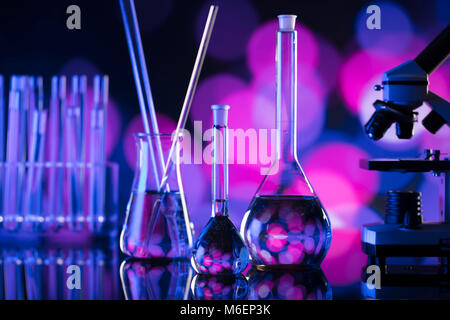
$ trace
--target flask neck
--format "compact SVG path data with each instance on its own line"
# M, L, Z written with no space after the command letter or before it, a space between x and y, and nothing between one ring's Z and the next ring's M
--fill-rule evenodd
M277 70L277 112L276 116L277 132L277 160L283 162L292 162L297 161L297 31L277 31L277 38L276 62Z
M213 126L213 155L212 178L212 216L228 216L228 143L228 130L227 126L217 125Z
M162 160L167 158L173 137L169 134L136 134L135 136L137 152L136 157L136 168L134 177L133 188L136 191L159 191L161 172L158 166L164 163L158 159L160 155ZM177 147L170 160L169 163L173 164L171 170L169 170L167 187L162 191L174 191L179 190L177 177L179 173L180 150L181 138L178 138ZM162 155L158 154L161 149ZM171 186L173 190L168 187Z

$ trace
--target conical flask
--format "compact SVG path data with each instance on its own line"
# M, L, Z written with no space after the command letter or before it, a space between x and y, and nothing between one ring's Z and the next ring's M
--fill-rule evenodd
M214 122L213 131L213 155L212 190L212 216L201 232L193 247L192 256L192 265L197 273L216 275L224 275L239 274L243 272L249 262L249 256L248 251L237 229L228 216L228 138L227 119L228 105L212 105Z
M178 143L174 156L169 160L173 162L171 173L169 171L167 188L158 191L159 183L155 176L159 172L152 170L157 150L156 145L161 145L162 156L165 160L172 144L172 139L176 139L170 134L135 134L137 149L137 164L130 198L128 203L125 221L121 231L120 244L121 251L126 255L137 258L188 258L192 245L192 228L185 201L180 170L180 147L182 137L178 137Z
M328 216L299 164L297 153L297 33L295 29L295 15L280 15L279 20L279 29L277 33L276 65L277 69L277 102L276 115L277 137L276 159L263 179L252 200L241 224L241 234L248 248L253 262L261 268L268 267L292 267L319 266L326 254L331 242L331 228Z

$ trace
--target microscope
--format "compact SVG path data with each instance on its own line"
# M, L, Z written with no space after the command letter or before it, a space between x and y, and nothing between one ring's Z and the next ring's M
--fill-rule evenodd
M367 288L365 281L368 275L363 270L363 292L369 297L375 298L384 297L390 293L402 292L407 295L393 297L400 298L417 298L436 297L444 291L450 299L450 274L449 269L450 247L450 158L443 158L440 150L426 150L422 159L360 159L360 167L367 170L391 172L430 172L441 179L441 193L438 199L440 207L441 222L424 222L421 213L421 193L412 191L389 191L386 198L384 224L363 225L362 234L362 249L368 256L368 266L377 265L381 273L381 290ZM430 132L435 134L445 125L450 125L450 103L428 89L428 76L450 55L450 24L414 59L406 62L384 73L382 77L382 85L375 85L375 90L383 90L383 100L374 101L375 112L367 123L364 128L369 138L376 141L382 138L391 125L395 124L397 138L402 139L410 139L414 134L414 125L417 121L418 112L414 111L424 103L428 104L432 110L422 121L422 125ZM411 265L403 265L391 262L399 258L411 258L418 263ZM439 262L433 265L423 264L425 257L433 257ZM425 291L427 287L432 291Z

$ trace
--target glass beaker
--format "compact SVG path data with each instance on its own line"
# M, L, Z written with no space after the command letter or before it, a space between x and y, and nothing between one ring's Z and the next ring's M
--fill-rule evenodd
M277 141L276 158L257 190L244 217L241 226L241 234L249 249L253 262L258 266L319 266L327 252L331 242L331 226L327 215L322 205L306 177L299 163L297 153L297 33L295 29L295 15L280 15L279 20L280 26L277 32L277 49L276 53L277 73L277 109L276 113Z
M160 192L158 180L155 176L154 166L152 161L157 153L156 146L160 145L165 160L172 144L172 134L135 134L137 149L137 164L130 198L127 207L127 212L120 239L120 248L126 255L137 258L186 258L190 253L192 245L192 227L186 205L180 171L180 153L182 136L178 137L177 147L171 160L173 164L169 173L167 187Z

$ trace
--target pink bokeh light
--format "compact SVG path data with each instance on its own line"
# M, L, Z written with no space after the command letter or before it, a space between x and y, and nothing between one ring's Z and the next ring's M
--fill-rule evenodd
M361 251L361 230L358 228L345 228L347 229L333 228L333 238L330 249L321 266L330 284L337 286L346 286L357 282L360 280L362 267L366 264L367 256Z
M252 73L256 75L269 66L275 65L276 39L276 34L279 24L277 20L272 20L259 27L252 35L247 45L247 63ZM318 63L318 44L312 32L305 26L297 23L296 28L298 32L298 64L300 69L303 65L307 65L311 67L316 67Z
M357 191L351 183L342 174L322 168L320 169L317 168L313 170L308 170L308 176L318 196L330 218L331 223L333 227L347 227L353 225L359 209L361 208L362 204L357 194Z
M361 149L349 143L343 142L332 142L317 147L305 158L303 162L306 174L313 181L313 177L310 177L310 172L319 172L325 169L332 172L336 175L343 177L344 180L351 185L357 197L355 200L361 205L370 203L377 192L380 182L378 173L369 171L359 168L359 160L372 157ZM333 192L333 186L326 186L329 192ZM319 191L319 187L312 181L312 185Z
M355 53L343 63L340 73L340 91L347 108L353 113L358 113L360 107L359 103L366 89L368 84L375 76L383 73L405 61L400 58L382 58L375 57L363 51L359 51ZM381 83L381 78L378 79Z
M233 75L224 73L222 74L216 74L203 80L198 86L195 97L192 104L189 118L191 122L196 121L202 121L203 131L212 126L212 118L211 105L216 104L230 94L236 91L244 90L246 88L246 84L243 80Z

